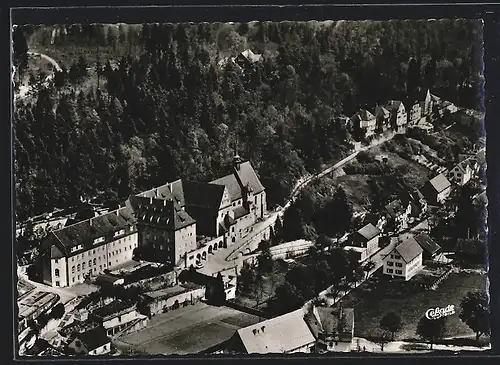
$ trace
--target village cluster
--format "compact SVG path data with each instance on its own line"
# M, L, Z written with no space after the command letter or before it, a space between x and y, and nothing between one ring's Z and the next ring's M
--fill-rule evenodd
M235 156L231 173L209 183L188 181L180 179L129 197L117 210L95 210L87 217L56 212L18 227L18 235L35 232L39 226L49 231L41 246L32 252L28 260L39 263L39 283L28 278L22 260L18 271L19 343L21 355L97 355L118 353L113 343L123 335L146 329L153 316L203 301L213 302L230 300L235 297L238 272L245 260L254 258L260 242L270 238L277 217L283 215L283 208L270 212L267 208L266 191L251 163ZM368 276L379 270L390 277L411 280L423 267L425 260L446 261L447 257L429 235L419 229L430 209L437 210L446 204L454 185L462 186L473 179L478 179L485 164L484 148L460 156L460 161L453 169L438 168L434 177L420 190L407 187L405 195L387 203L383 212L361 212L362 227L349 235L343 244L343 249L356 254L361 265L368 267ZM276 353L346 351L354 350L354 310L343 306L341 302L329 307L308 302L299 310L252 324L237 330L218 352L243 353ZM377 106L374 113L363 109L347 120L351 124L355 143L370 143L374 138L387 132L401 134L414 127L432 133L434 119L459 110L454 104L442 100L428 90L407 109L401 101L391 101L385 106ZM304 255L314 243L302 240L271 247L273 259ZM148 289L133 300L128 300L122 295L126 291L132 292L139 287ZM239 59L257 62L260 57L246 50ZM98 286L110 295L96 295Z

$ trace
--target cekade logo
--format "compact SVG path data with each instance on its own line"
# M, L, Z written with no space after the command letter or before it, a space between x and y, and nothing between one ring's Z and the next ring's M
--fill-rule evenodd
M448 305L447 307L443 308L438 307L429 309L425 312L425 317L431 320L435 320L440 318L442 317L449 316L455 314L455 306L453 305Z

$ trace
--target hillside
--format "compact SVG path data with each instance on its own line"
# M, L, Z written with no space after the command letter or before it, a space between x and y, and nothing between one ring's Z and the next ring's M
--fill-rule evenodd
M61 206L76 205L80 198L99 198L109 203L127 197L130 193L182 177L195 180L209 180L225 173L235 152L252 161L267 189L270 204L282 203L298 177L342 156L349 148L349 128L337 120L341 114L352 115L361 107L371 108L390 99L405 100L416 87L439 89L442 97L462 105L479 109L481 92L480 55L481 24L474 20L447 21L331 22L255 22L246 24L179 24L60 26L16 28L14 50L18 73L24 81L46 65L32 66L26 59L26 50L47 54L65 67L51 79L37 84L32 95L17 102L15 116L15 166L18 215L20 219ZM261 60L243 69L230 62L220 62L247 49L263 56Z

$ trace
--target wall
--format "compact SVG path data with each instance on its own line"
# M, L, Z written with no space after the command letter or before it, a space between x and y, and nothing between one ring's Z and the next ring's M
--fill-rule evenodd
M116 327L120 325L123 325L134 320L138 318L139 313L135 310L131 310L130 312L122 313L124 314L117 315L109 319L103 321L103 324L104 328L108 329Z
M98 348L89 352L88 355L100 355L109 353L111 349L111 344L110 342L106 344L105 344Z
M405 274L406 280L409 280L419 272L422 267L422 253L405 266Z
M174 256L175 254L174 264L177 264L178 261L183 259L186 253L193 251L197 248L196 243L196 224L193 224L176 231L175 232L175 249Z
M57 259L51 259L51 265L52 287L64 287L68 285L67 266L67 259L64 257Z
M204 297L205 295L205 287L201 288L195 289L164 299L155 299L149 306L151 314L155 315L163 312L164 308L171 308L177 301L180 306L186 301L191 302L191 301L195 302Z
M153 286L158 283L160 283L164 285L171 286L175 285L177 282L177 273L174 271L170 271L170 272L153 277L140 280L139 281L128 284L127 284L123 287L128 288L138 286L149 285Z
M384 260L383 273L388 275L400 277L406 277L406 264L399 254L394 249ZM396 273L396 270L401 270L400 274ZM399 267L396 265L402 265Z
M106 269L110 270L123 263L132 260L133 255L133 251L138 245L138 234L135 230L130 234L130 230L123 235L115 237L106 244L98 245L91 249L79 254L72 256L68 258L68 265L69 285L83 282L85 274L90 274L96 276L103 273Z

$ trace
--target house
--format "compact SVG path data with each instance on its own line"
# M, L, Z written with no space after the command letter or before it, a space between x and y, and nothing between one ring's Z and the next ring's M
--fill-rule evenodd
M406 235L401 238L398 238L398 242L393 250L390 251L383 259L383 274L403 278L406 281L410 280L413 276L419 272L422 266L423 251L421 247L412 235Z
M359 262L362 262L366 260L378 250L379 246L380 230L372 224L368 223L363 227L356 232L353 233L350 238L350 245L345 246L344 250L353 252L357 253Z
M89 314L89 319L101 325L105 329L108 336L114 336L125 331L130 332L138 330L145 327L148 321L148 317L138 312L135 303L131 303L121 300L114 300L114 301L102 307L96 309Z
M365 225L370 223L376 227L379 231L383 230L387 223L387 217L384 215L379 215L375 213L368 213L364 218L364 223Z
M106 270L111 270L133 259L133 251L138 245L138 233L133 210L129 207L122 207L116 210L69 225L51 232L42 244L41 254L42 262L42 277L45 284L55 287L64 287L83 282L88 277L95 277L101 274Z
M391 124L390 126L391 118L391 113L385 107L377 105L375 109L375 114L377 122L377 128L378 132L384 132L391 128Z
M423 192L426 197L429 204L442 204L449 196L451 192L451 184L444 174L441 173L433 178L424 185Z
M421 102L416 102L409 108L408 119L408 124L411 125L417 125L420 120L422 116L422 107Z
M402 200L398 199L391 202L384 207L388 222L396 230L402 229L407 227L408 223L408 219L412 210L412 206L409 201L403 204Z
M308 310L304 318L310 329L316 339L315 353L338 352L350 352L353 346L354 332L354 308L344 308L342 302L338 305L331 307L311 306Z
M372 136L376 133L377 123L377 118L373 114L366 110L362 109L351 118L351 122L353 127L353 132L357 139L364 139L368 137Z
M252 50L248 49L239 54L234 60L235 63L242 68L245 69L253 65L253 64L262 60L262 55L260 54L255 54Z
M311 331L304 318L305 313L303 308L297 310L238 330L233 337L229 340L228 347L229 352L236 354L280 354L303 353L311 353L315 347L316 339Z
M428 234L424 233L421 233L417 235L416 234L415 239L422 249L423 251L423 259L426 260L431 260L435 258L440 252L441 254L441 248Z
M387 106L387 108L391 114L391 124L393 129L398 133L403 132L408 121L407 116L407 112L404 104L400 101L391 100Z
M109 353L111 350L111 342L106 333L106 330L102 327L97 327L82 333L77 334L75 338L68 344L68 352L77 355L103 355Z
M424 91L423 90L419 90L416 95L416 100L419 100L420 102L421 115L425 117L430 118L433 108L433 101L432 96L429 89L428 89Z
M409 203L411 206L411 211L410 216L415 217L422 217L426 213L428 208L426 199L419 189L412 188L408 187L407 190L408 190L401 198L401 200L404 204Z
M466 184L470 181L473 176L473 171L470 163L467 159L458 164L453 167L448 173L448 177L450 181L460 186L462 186Z

